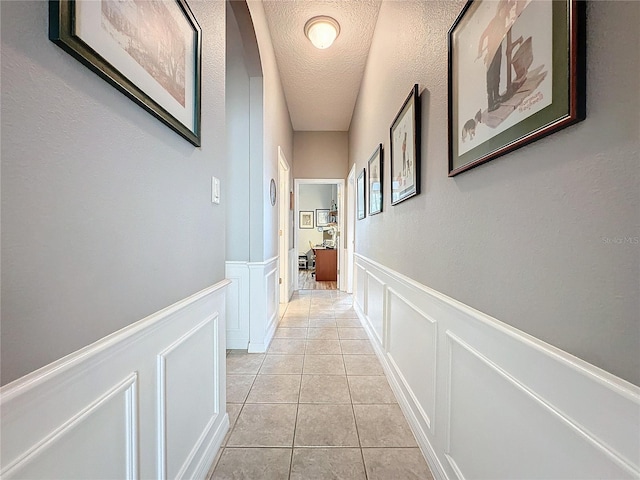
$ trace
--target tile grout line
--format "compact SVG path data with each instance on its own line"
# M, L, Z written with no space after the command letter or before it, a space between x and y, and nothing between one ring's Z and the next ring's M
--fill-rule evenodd
M292 472L293 464L293 457L295 448L295 444L297 429L297 424L299 412L300 402L300 398L302 386L302 377L304 373L304 367L306 356L306 336L305 338L305 346L303 354L303 361L302 370L300 376L300 383L298 393L297 403L296 408L296 414L294 422L294 429L292 441L291 456L289 470L288 480L290 480ZM307 318L308 321L308 315ZM308 327L307 330L308 333Z

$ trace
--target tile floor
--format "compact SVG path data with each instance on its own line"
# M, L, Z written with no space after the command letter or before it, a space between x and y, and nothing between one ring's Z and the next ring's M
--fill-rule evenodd
M309 291L302 290L296 293L283 316L267 354L250 354L240 351L231 351L227 357L227 408L231 424L210 479L285 480L327 480L331 479L358 480L393 480L433 478L391 390L371 345L353 309L351 296L337 291L316 290Z

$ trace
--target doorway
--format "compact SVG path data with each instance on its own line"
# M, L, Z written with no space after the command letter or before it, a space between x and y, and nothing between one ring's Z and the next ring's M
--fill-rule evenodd
M298 257L298 270L296 290L344 290L344 280L341 274L345 256L341 233L344 227L344 207L343 203L344 179L295 179L295 250Z

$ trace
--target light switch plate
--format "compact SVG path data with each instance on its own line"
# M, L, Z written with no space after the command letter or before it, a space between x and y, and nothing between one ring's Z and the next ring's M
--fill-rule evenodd
M220 204L220 181L217 177L212 177L212 203L216 204Z

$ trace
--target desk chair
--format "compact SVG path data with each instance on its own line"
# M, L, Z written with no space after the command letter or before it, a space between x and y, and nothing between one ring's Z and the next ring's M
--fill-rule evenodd
M309 241L309 244L312 254L309 258L309 260L308 264L310 267L312 277L315 277L316 263L315 265L316 259L316 252L314 247L311 241Z

